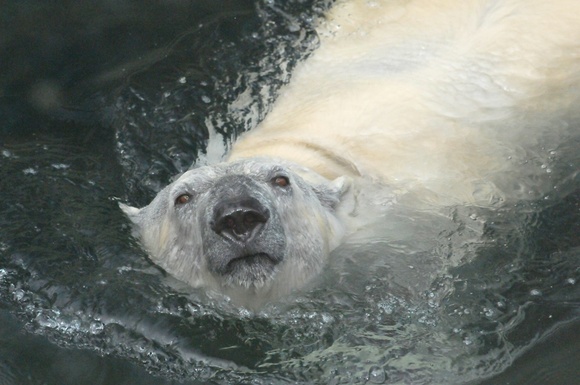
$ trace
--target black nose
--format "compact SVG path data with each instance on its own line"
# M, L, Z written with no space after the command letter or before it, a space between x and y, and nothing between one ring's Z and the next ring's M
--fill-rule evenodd
M259 201L253 198L248 198L229 202L225 202L217 206L214 212L214 217L211 226L214 232L232 241L246 243L250 242L255 236L259 234L264 225L269 219L269 211L259 203Z

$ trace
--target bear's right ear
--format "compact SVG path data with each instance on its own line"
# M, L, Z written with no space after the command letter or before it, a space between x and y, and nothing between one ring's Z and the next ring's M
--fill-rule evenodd
M139 221L138 219L141 211L141 209L134 207L121 203L119 203L119 206L126 216L130 219L132 223L137 225Z
M350 189L351 183L351 179L347 177L343 176L337 178L330 182L320 185L315 186L314 191L318 197L321 203L328 208L335 209L340 202L343 195Z

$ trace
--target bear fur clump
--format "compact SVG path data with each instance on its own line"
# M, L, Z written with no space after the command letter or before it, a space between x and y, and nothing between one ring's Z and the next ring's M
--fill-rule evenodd
M553 187L554 182L541 177L540 166L561 144L579 139L580 107L580 3L576 0L432 0L378 1L354 0L338 2L319 25L320 48L296 69L291 80L262 124L235 143L226 162L190 170L166 188L144 209L122 206L135 224L135 230L154 261L176 277L196 287L206 287L241 299L242 303L263 302L299 288L320 272L329 254L347 234L374 215L388 215L388 210L361 210L360 204L383 206L385 201L431 208L460 204L495 206L522 199L537 198ZM384 197L361 198L360 191L386 191Z

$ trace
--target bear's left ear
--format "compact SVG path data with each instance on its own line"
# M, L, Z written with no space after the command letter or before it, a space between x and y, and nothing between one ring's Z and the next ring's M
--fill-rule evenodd
M141 211L142 210L122 203L119 203L119 206L126 216L130 219L133 224L138 225L139 221L138 219Z
M327 207L333 209L337 207L340 202L343 195L349 190L351 183L351 179L344 176L334 179L333 181L315 186L313 190L319 199L322 204Z

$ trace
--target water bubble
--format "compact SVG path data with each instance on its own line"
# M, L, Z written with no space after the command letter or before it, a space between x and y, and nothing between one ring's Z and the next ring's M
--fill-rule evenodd
M71 166L63 163L56 163L51 165L54 169L59 170L65 170L69 168Z
M535 296L541 296L542 294L543 293L539 290L537 289L533 289L531 290L530 291L530 295Z
M23 290L19 289L18 289L13 292L13 296L16 301L22 301L24 298L25 294Z
M127 272L130 272L132 270L131 267L127 266L122 266L117 268L117 272L120 274Z
M292 22L288 24L288 30L291 32L297 32L301 29L299 24L294 22Z
M576 279L572 278L568 278L567 280L566 278L566 283L567 283L571 285L575 285L576 281Z
M78 331L80 330L82 325L81 321L77 318L72 318L68 323L65 319L60 321L60 326L64 329L68 331Z
M393 309L392 305L384 302L382 302L378 304L379 309L381 309L384 313L389 315L393 313L394 310Z
M207 97L209 96L203 95L201 98L202 101L207 104L211 102L211 98Z
M334 321L334 317L332 315L325 313L322 314L322 319L323 323L330 323Z
M58 324L52 316L46 312L40 312L35 318L35 320L40 327L44 328L55 329L58 327Z
M473 340L471 338L467 337L466 336L463 340L463 343L467 346L471 345L472 343L473 345Z
M36 175L38 171L35 169L31 167L23 170L23 173L26 175Z
M369 383L380 384L384 383L387 379L387 376L384 369L380 367L371 367L369 370L368 377L368 381Z
M186 77L182 77L178 79L178 82L181 84L185 84L187 81Z

